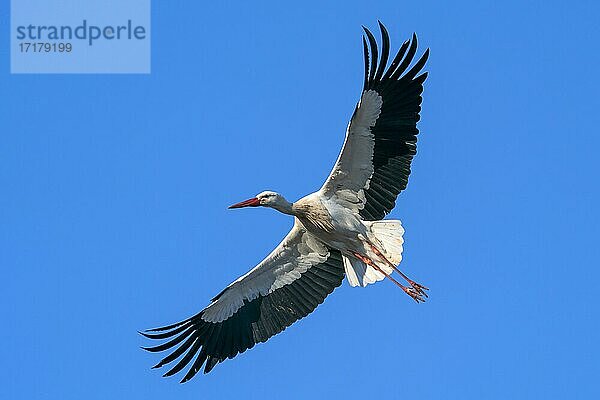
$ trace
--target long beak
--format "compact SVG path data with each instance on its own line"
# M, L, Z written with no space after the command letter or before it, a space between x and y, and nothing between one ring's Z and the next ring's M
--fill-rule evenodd
M228 207L230 209L248 207L255 207L260 206L260 200L257 198L253 198L246 200L232 205Z

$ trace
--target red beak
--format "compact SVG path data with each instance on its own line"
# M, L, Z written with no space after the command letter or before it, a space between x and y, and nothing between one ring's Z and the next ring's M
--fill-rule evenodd
M228 207L230 209L248 207L255 207L260 206L260 200L257 198L253 198L234 204Z

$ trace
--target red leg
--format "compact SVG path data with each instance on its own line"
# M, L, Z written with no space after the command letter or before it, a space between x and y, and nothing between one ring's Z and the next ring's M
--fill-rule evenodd
M363 256L358 253L353 253L356 258L357 258L366 264L374 268L383 274L394 283L401 288L401 289L418 303L423 302L426 300L422 296L423 293L421 293L413 287L407 287L401 284L391 276L384 271L371 260L367 257Z
M383 255L376 246L369 242L369 244L373 251L383 260L391 267L403 277L411 286L413 288L418 292L426 297L428 297L424 290L429 290L428 288L410 279Z

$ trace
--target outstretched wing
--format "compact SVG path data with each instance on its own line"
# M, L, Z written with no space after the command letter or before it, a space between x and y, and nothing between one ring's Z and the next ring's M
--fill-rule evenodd
M214 298L208 306L197 314L181 322L164 327L148 330L141 334L151 339L170 339L165 343L144 349L153 352L173 350L153 368L158 368L170 363L183 356L164 376L170 376L180 371L187 365L192 364L181 382L189 380L204 366L204 373L209 373L216 364L245 351L277 334L296 321L311 313L343 280L344 270L341 254L336 250L330 249L308 232L296 221L295 225L277 248L255 268L232 283Z
M321 190L323 194L360 213L361 217L366 220L380 220L394 208L397 196L407 186L412 158L416 153L416 146L418 130L416 125L420 118L423 85L428 73L418 75L426 63L429 53L429 48L407 73L417 49L417 37L413 34L412 40L404 43L387 69L390 45L389 35L384 26L379 22L382 38L382 54L378 64L378 48L374 36L368 29L364 28L369 43L363 38L365 69L364 86L361 98L349 123L343 148L331 173Z

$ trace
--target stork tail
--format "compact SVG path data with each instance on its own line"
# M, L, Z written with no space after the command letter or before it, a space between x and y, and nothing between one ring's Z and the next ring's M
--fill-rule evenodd
M369 244L373 243L379 249L385 258L390 261L391 266L383 260L376 268L367 264L357 257L348 256L344 256L344 266L349 284L354 287L364 287L368 285L384 279L394 271L395 265L399 264L402 258L403 245L403 240L402 236L404 232L400 221L396 220L383 220L381 221L365 222L368 228L368 237L367 241ZM381 258L378 254L372 251L366 243L366 256L371 259L376 259Z

